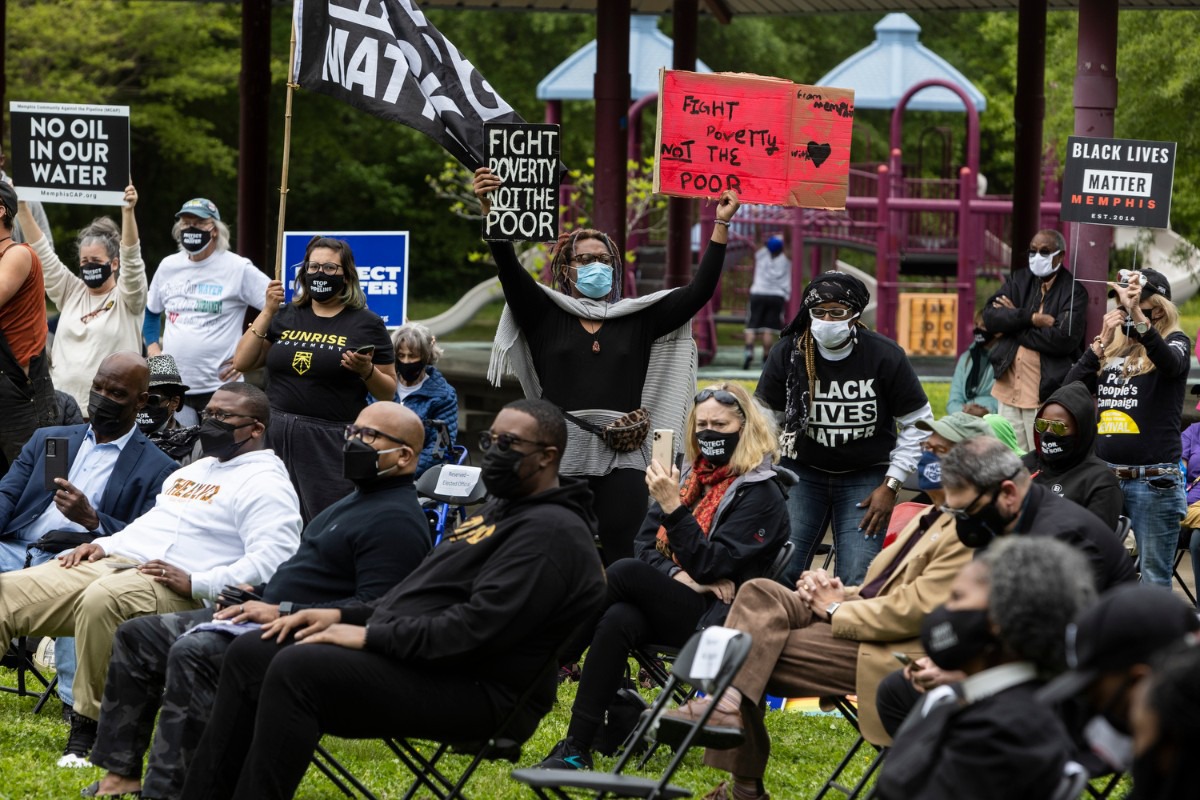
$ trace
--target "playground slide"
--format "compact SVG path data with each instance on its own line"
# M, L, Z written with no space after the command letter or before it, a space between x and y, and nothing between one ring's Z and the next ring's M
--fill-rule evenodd
M848 274L861 280L866 286L870 294L871 300L864 310L862 317L863 322L871 329L875 329L877 283L875 277L842 261L838 260L836 264L837 270Z
M502 298L503 294L498 278L492 277L471 288L449 309L427 320L414 320L430 328L434 336L444 336L470 322L476 313L489 303Z
M1117 227L1114 232L1114 245L1119 248L1133 245L1139 235L1151 237L1138 256L1137 266L1145 266L1159 271L1169 280L1172 290L1172 300L1177 305L1183 304L1200 290L1200 249L1176 233L1166 229L1152 229L1125 227ZM1133 267L1122 263L1122 267Z

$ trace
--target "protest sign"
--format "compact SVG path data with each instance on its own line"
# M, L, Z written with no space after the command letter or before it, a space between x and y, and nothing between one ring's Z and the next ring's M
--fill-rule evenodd
M1176 143L1070 136L1068 140L1062 187L1061 220L1108 225L1165 228L1169 225Z
M369 308L381 317L387 326L394 328L404 324L407 300L408 258L409 232L284 232L284 252L286 268L283 277L286 302L291 301L304 259L306 248L313 236L325 236L346 241L353 252L356 270Z
M129 123L129 107L25 102L14 102L10 103L12 142L10 157L12 177L21 200L85 204L123 205L124 191L130 180Z
M827 209L844 209L847 191L854 106L853 90L801 85L785 80L746 74L708 74L662 70L660 74L654 191L682 197L715 197L728 188L736 190L742 202Z
M559 155L561 147L560 130L558 125L518 123L512 124L490 123L484 126L486 164L503 183L491 196L491 209L485 221L484 238L490 240L555 241L558 236Z

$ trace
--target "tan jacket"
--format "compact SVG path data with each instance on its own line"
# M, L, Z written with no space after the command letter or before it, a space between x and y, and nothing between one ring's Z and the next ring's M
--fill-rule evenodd
M877 745L891 744L876 711L875 703L877 687L884 677L902 666L891 654L902 651L914 659L924 655L919 638L921 625L925 615L948 599L951 583L961 568L971 560L972 551L959 541L953 517L943 514L922 537L874 598L865 599L857 595L861 587L847 587L846 602L833 614L833 636L860 641L856 675L860 727L864 738ZM872 560L863 584L868 585L888 567L928 513L938 514L933 508L911 520L892 543Z

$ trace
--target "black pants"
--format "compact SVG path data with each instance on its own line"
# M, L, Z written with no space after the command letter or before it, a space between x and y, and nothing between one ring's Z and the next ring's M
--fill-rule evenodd
M414 737L460 741L485 738L499 725L493 692L484 684L447 671L406 665L381 655L329 645L278 645L250 633L238 638L227 650L212 714L193 759L181 797L187 800L207 800L291 798L299 785L323 733L345 738Z
M923 696L903 675L903 670L897 670L886 676L881 682L877 690L876 701L876 708L884 728L888 735L894 737L901 724Z
M603 476L588 476L587 480L594 497L593 509L598 519L602 560L606 566L623 559L633 557L633 542L648 510L649 495L645 480L645 471L636 469L617 469Z
M16 366L10 352L6 358L0 358L0 452L5 460L1 467L4 472L14 462L36 429L57 424L57 407L53 385L49 376L48 355L44 350L40 355L33 357L28 365L28 373Z
M329 506L350 494L355 488L354 483L342 477L345 422L336 422L288 413L272 407L270 424L266 437L267 444L284 463L299 498L302 520L305 525Z
M712 595L698 593L641 560L631 558L618 561L608 568L608 594L607 605L596 628L583 668L567 734L581 747L590 747L602 723L606 711L618 690L630 652L637 646L651 643L679 647L695 632L696 626L712 601Z

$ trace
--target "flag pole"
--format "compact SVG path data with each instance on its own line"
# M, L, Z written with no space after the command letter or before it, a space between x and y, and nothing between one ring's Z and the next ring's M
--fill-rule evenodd
M296 23L293 17L291 30L288 74L286 88L284 139L282 157L282 168L277 233L275 265L275 280L282 280L284 248L284 237L290 151L293 94L298 85L294 82L296 43Z

